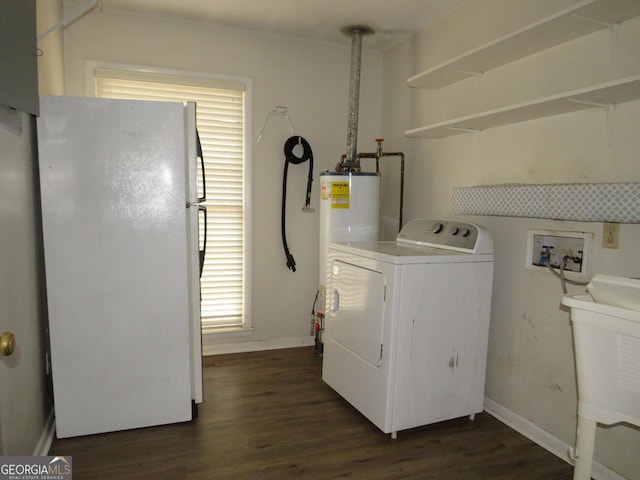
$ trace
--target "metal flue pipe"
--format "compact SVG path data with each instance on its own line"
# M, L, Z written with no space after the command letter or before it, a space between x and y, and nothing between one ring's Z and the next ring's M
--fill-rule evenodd
M346 163L342 166L347 168L357 168L357 160L356 155L357 143L359 105L360 75L361 69L362 47L362 36L375 33L370 26L352 26L343 28L342 32L351 36L352 40L350 82L348 123L347 142Z

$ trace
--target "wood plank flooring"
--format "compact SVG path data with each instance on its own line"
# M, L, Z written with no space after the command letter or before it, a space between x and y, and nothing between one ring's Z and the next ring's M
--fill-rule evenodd
M477 415L475 421L464 418L399 432L397 441L383 434L321 380L321 359L315 355L312 347L205 357L204 372L205 403L200 405L198 419L193 422L59 440L54 440L50 455L72 455L74 480L125 479L217 480L278 479L368 479L513 480L571 480L572 467L485 413Z

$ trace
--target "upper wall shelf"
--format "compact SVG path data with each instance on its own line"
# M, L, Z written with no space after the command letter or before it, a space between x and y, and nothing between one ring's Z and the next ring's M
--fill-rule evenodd
M559 94L462 117L406 131L405 136L415 138L441 138L463 133L478 131L499 126L596 107L605 107L632 100L640 99L640 75L632 76Z
M440 88L464 79L481 74L489 70L551 47L640 15L640 0L583 0L572 7L537 21L500 38L494 40L439 65L411 77L406 81L410 87L425 88Z

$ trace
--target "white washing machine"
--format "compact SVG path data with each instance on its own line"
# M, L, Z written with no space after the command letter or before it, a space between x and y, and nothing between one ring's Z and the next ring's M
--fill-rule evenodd
M395 242L329 243L327 269L331 270L326 293L328 309L324 331L323 380L385 433L391 433L394 439L398 431L440 421L480 413L483 408L485 377L494 261L492 238L486 230L473 224L445 220L418 219L405 224Z

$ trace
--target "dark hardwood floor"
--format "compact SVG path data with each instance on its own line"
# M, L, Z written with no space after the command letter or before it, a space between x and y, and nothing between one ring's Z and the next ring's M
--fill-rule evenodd
M415 479L474 480L572 479L572 467L485 413L477 415L474 421L464 418L399 432L397 441L382 433L321 380L321 361L309 347L208 357L204 361L205 402L199 407L199 418L193 422L60 440L54 440L50 455L73 455L73 479L169 479L173 480L236 479Z

